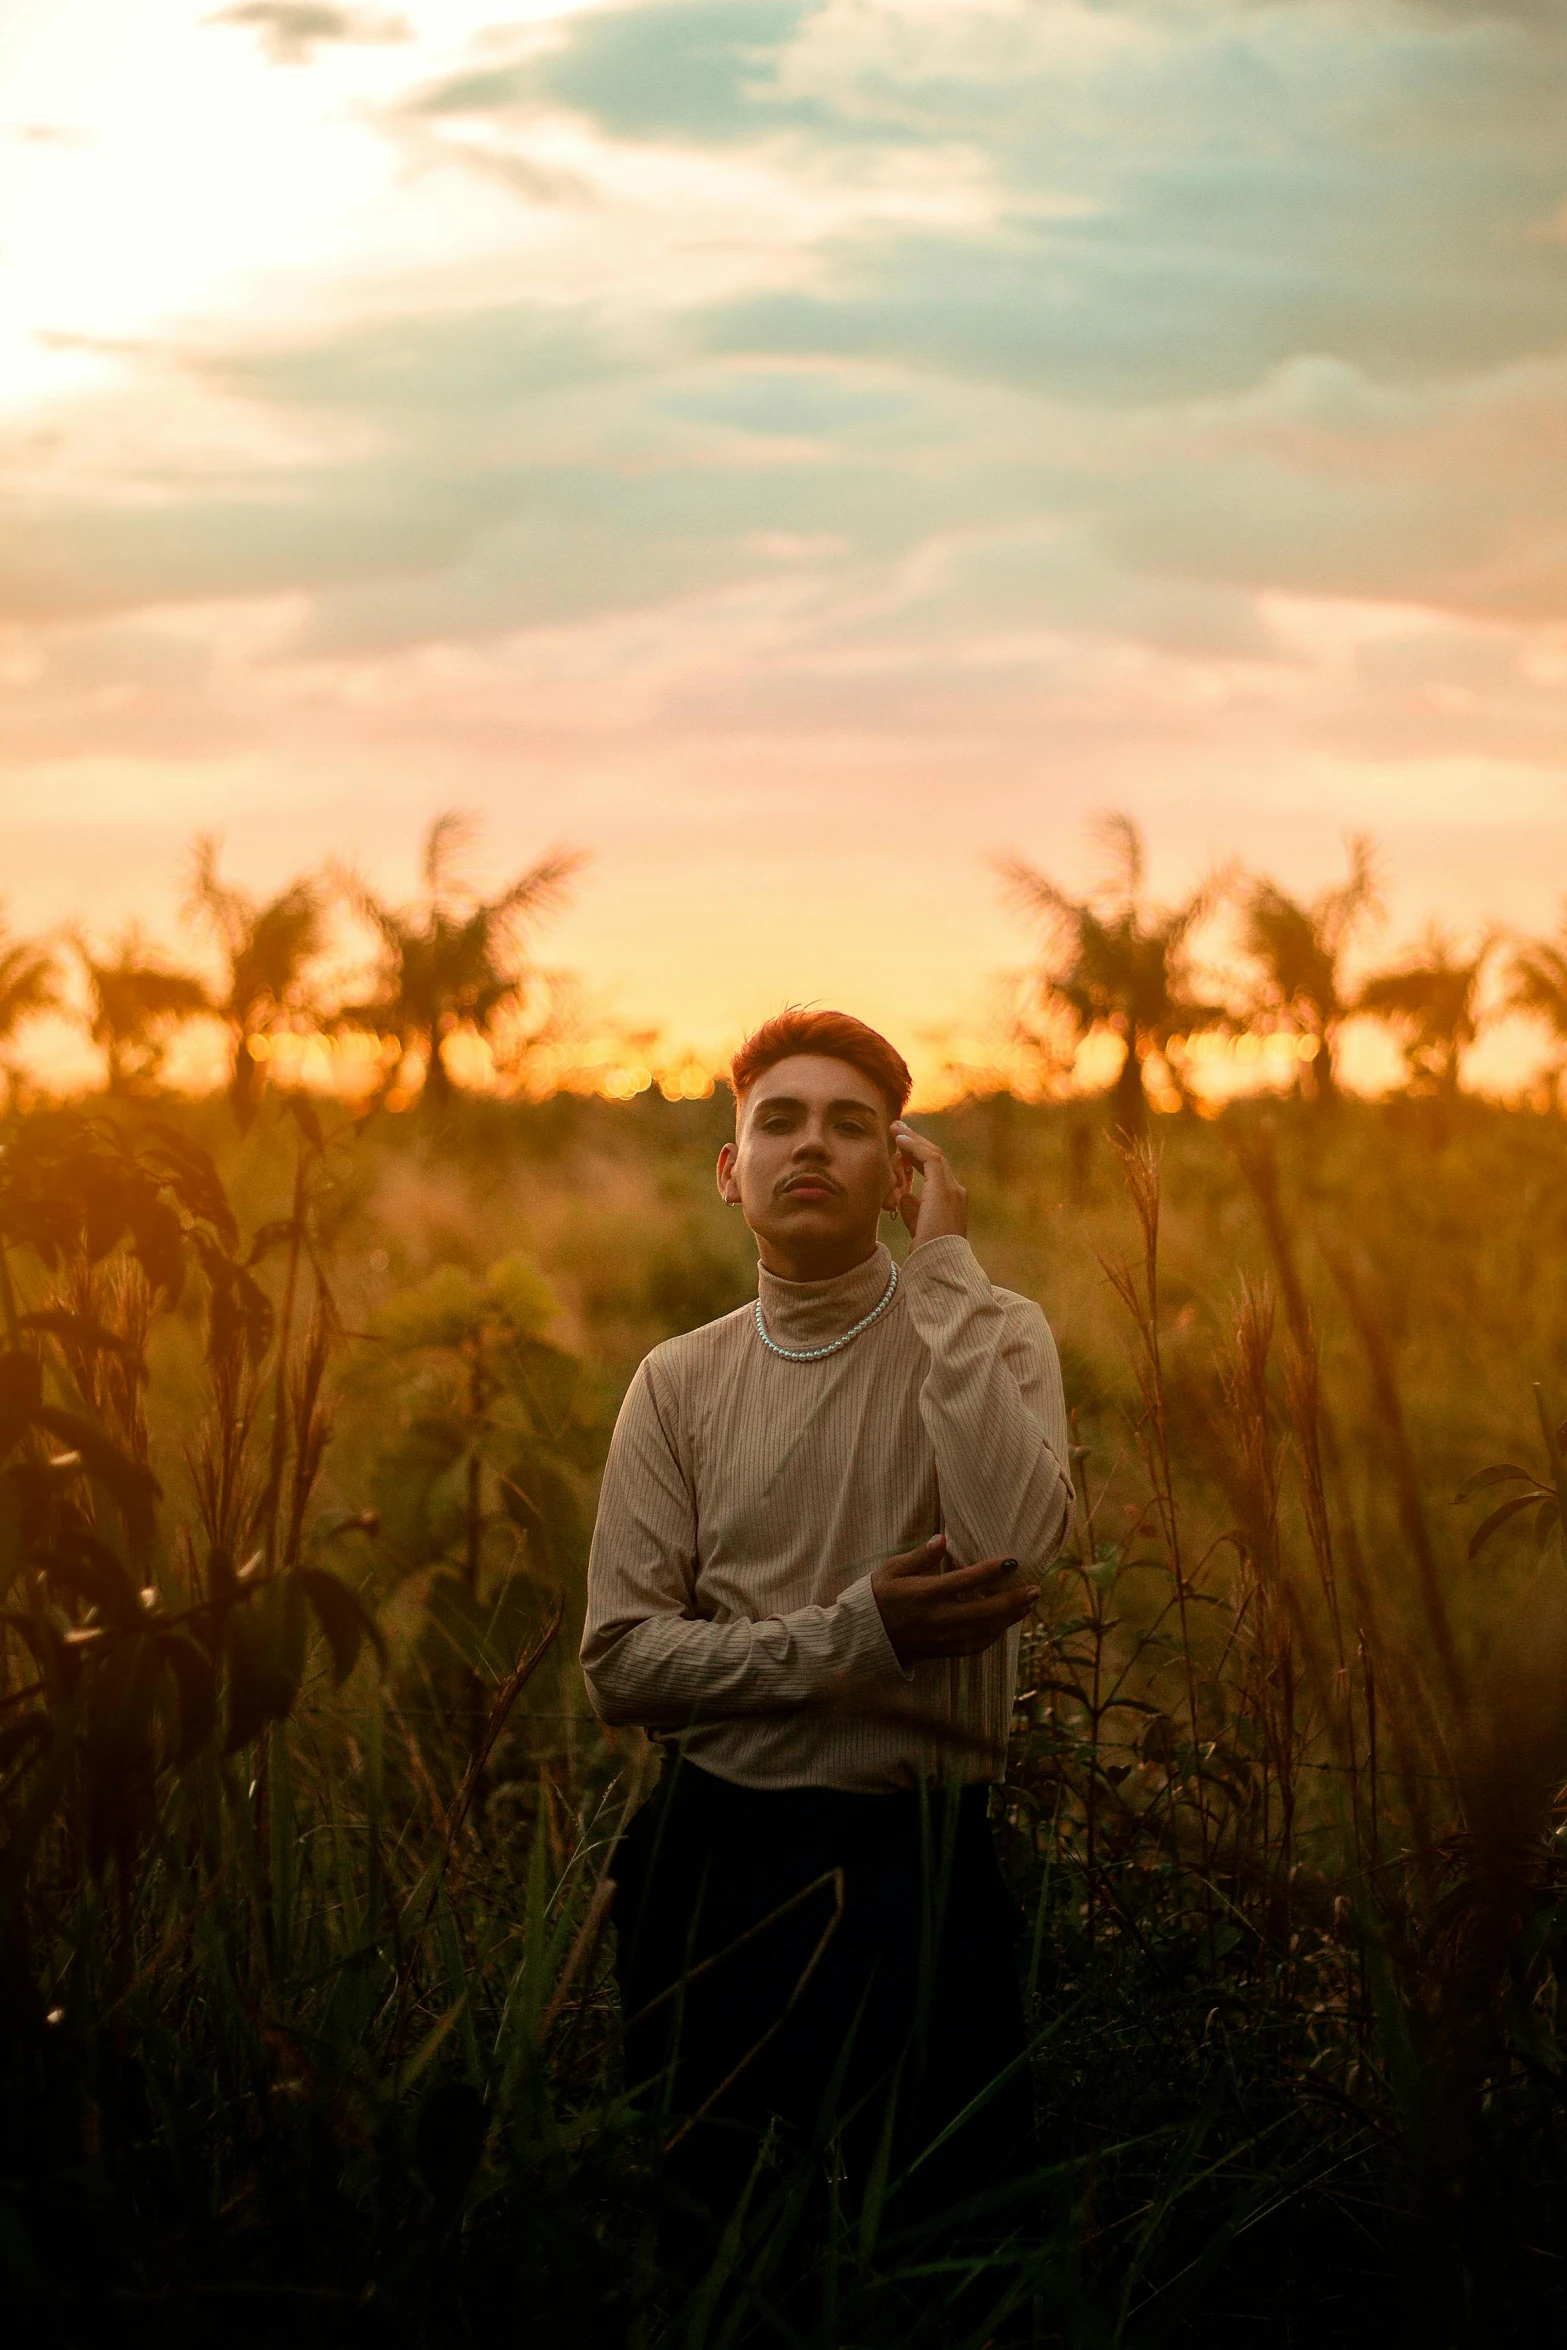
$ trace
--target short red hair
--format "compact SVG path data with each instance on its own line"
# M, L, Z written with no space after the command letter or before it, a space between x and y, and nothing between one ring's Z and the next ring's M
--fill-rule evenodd
M765 1023L745 1040L731 1063L731 1082L738 1106L765 1071L785 1059L799 1055L821 1056L844 1062L866 1077L883 1094L893 1118L901 1115L911 1092L912 1078L904 1059L884 1037L856 1018L841 1012L791 1006Z

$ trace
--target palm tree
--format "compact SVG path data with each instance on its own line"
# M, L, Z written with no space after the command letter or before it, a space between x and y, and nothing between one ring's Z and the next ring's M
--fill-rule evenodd
M212 835L197 837L186 909L216 937L226 961L222 989L212 1007L228 1026L231 1040L230 1102L242 1128L253 1116L263 1083L260 1055L251 1051L252 1040L265 1037L285 1017L311 1010L306 971L325 944L324 903L320 885L310 878L299 878L269 900L261 901L220 879L217 866L219 844Z
M1112 1033L1122 1042L1123 1056L1112 1094L1115 1123L1128 1134L1141 1133L1146 1121L1145 1065L1156 1053L1164 1058L1178 1089L1184 1093L1173 1041L1222 1020L1222 1008L1199 1000L1192 991L1189 937L1213 905L1217 885L1210 881L1173 908L1155 905L1145 897L1145 858L1141 834L1128 816L1108 815L1094 829L1112 864L1105 883L1085 901L1077 901L1024 860L1013 856L998 861L1011 899L1041 925L1043 953L1030 985L1042 1011L1063 1018L1075 1042L1097 1033Z
M168 1047L180 1026L213 1008L202 981L157 959L134 926L124 932L102 961L80 940L75 942L89 987L89 1033L105 1054L107 1086L112 1095L155 1088Z
M1281 1028L1316 1043L1310 1063L1312 1092L1319 1105L1330 1106L1339 1098L1336 1064L1337 1033L1355 1008L1342 974L1345 954L1356 932L1382 911L1374 848L1368 835L1348 839L1349 874L1343 883L1308 900L1297 899L1271 880L1259 876L1248 883L1241 901L1243 948L1258 967L1259 978L1245 1014L1247 1026Z
M1516 951L1511 963L1504 1009L1543 1021L1558 1047L1567 1047L1567 908L1555 939L1528 941ZM1550 1080L1558 1093L1562 1071L1560 1052Z
M7 937L4 924L0 921L0 1046L8 1043L23 1024L34 1016L59 1008L58 977L53 949L38 941ZM8 1094L14 1085L14 1072L5 1064Z
M421 861L424 896L415 908L390 906L362 884L352 884L353 901L380 938L381 962L377 992L366 1003L344 1008L341 1018L397 1036L405 1053L417 1049L424 1057L427 1095L441 1106L450 1100L452 1081L442 1054L447 1040L464 1027L485 1033L499 1011L520 1001L532 972L524 950L529 929L559 904L583 860L570 852L553 851L491 898L482 898L454 872L454 860L471 836L471 820L450 810L436 818L426 834Z
M1451 1100L1459 1093L1463 1055L1477 1038L1486 1016L1478 1003L1480 983L1496 941L1488 934L1467 960L1461 958L1454 942L1437 927L1431 928L1421 949L1403 964L1370 978L1362 988L1356 1009L1385 1022L1398 1037L1404 1056L1409 1090Z

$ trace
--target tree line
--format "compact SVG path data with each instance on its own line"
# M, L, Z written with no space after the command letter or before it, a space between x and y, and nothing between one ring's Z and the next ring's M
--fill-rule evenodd
M1339 1039L1349 1020L1368 1017L1389 1029L1400 1050L1409 1093L1451 1099L1460 1091L1465 1055L1491 1020L1516 1012L1539 1022L1554 1045L1553 1076L1567 1050L1567 915L1553 940L1512 940L1490 927L1467 950L1436 924L1395 962L1352 981L1350 956L1383 911L1383 890L1374 843L1365 834L1349 837L1345 879L1312 897L1298 896L1272 878L1226 867L1175 904L1156 904L1147 891L1144 840L1131 819L1113 814L1096 827L1109 866L1100 889L1078 899L1022 858L997 861L1006 895L1035 928L1039 951L1026 981L1018 1035L1047 1061L1067 1066L1086 1038L1109 1033L1124 1049L1109 1095L1115 1124L1135 1135L1147 1121L1149 1065L1160 1063L1183 1102L1191 1100L1187 1064L1190 1040L1205 1032L1291 1037L1298 1044L1296 1089L1326 1112L1340 1100ZM1205 993L1192 946L1199 927L1227 904L1237 917L1237 982L1220 1000ZM1487 997L1486 984L1500 965L1502 986Z
M1184 1105L1191 1101L1189 1046L1203 1032L1294 1039L1298 1092L1327 1112L1341 1099L1340 1035L1352 1018L1381 1022L1399 1045L1409 1092L1450 1099L1460 1091L1465 1056L1490 1019L1518 1012L1539 1022L1553 1045L1553 1082L1567 1056L1567 915L1554 939L1509 939L1490 927L1467 949L1435 925L1397 961L1352 981L1349 960L1383 910L1382 878L1371 838L1351 836L1344 879L1314 896L1298 896L1274 879L1231 867L1209 876L1176 904L1157 903L1148 892L1143 834L1127 816L1107 815L1095 828L1108 865L1100 886L1078 898L1020 856L996 860L1005 896L1035 934L1013 1038L1048 1081L1064 1087L1083 1043L1107 1036L1122 1048L1106 1097L1114 1124L1134 1135L1147 1123L1151 1071L1157 1064ZM183 911L217 951L218 977L205 978L159 951L132 925L105 949L76 932L30 939L0 931L0 1057L45 1013L78 1018L103 1056L107 1091L121 1095L156 1091L173 1041L193 1019L217 1020L228 1030L228 1095L239 1122L248 1123L266 1084L269 1043L278 1033L372 1031L398 1047L381 1072L384 1093L417 1062L424 1096L443 1106L455 1088L445 1048L463 1032L496 1042L501 1020L518 1014L537 975L534 938L583 865L580 854L554 849L487 897L463 878L459 864L472 827L453 810L435 817L421 843L419 898L397 905L342 868L300 877L265 899L222 877L216 838L197 836ZM332 991L325 965L333 905L343 905L369 930L374 952L363 993ZM1237 918L1235 978L1221 993L1204 986L1193 944L1200 927L1227 906ZM76 1001L65 984L72 960L82 985Z
M106 1089L119 1096L157 1090L169 1049L180 1031L197 1018L217 1019L229 1033L229 1098L240 1123L247 1124L265 1087L267 1047L278 1033L369 1031L394 1039L400 1051L382 1074L387 1091L411 1055L423 1064L422 1089L437 1104L454 1089L444 1047L462 1030L493 1037L500 1016L521 1007L534 976L533 933L561 902L583 859L570 851L552 851L488 897L462 878L459 859L472 829L461 813L447 811L431 822L421 846L419 898L406 906L384 899L353 872L337 870L297 878L270 898L260 898L221 877L217 840L202 834L194 845L184 911L216 948L219 970L215 983L177 965L131 926L102 951L74 931L61 940L12 938L0 931L0 1050L11 1045L25 1025L46 1012L78 1017L104 1056ZM343 904L367 928L374 943L370 973L363 994L332 995L325 967L333 904ZM64 988L66 956L77 964L84 1002L73 1005Z

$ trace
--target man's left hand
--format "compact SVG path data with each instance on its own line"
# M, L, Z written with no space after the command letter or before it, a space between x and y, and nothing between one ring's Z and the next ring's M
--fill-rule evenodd
M899 1120L892 1127L893 1140L906 1165L920 1174L921 1189L917 1199L910 1187L899 1202L899 1211L911 1235L915 1247L938 1237L967 1234L968 1194L954 1174L942 1150Z

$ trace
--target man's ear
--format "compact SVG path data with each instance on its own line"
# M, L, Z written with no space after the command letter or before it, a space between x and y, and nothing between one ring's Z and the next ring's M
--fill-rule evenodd
M726 1142L722 1147L717 1161L716 1178L719 1196L726 1205L738 1206L740 1202L740 1191L736 1173L737 1148L733 1142Z

